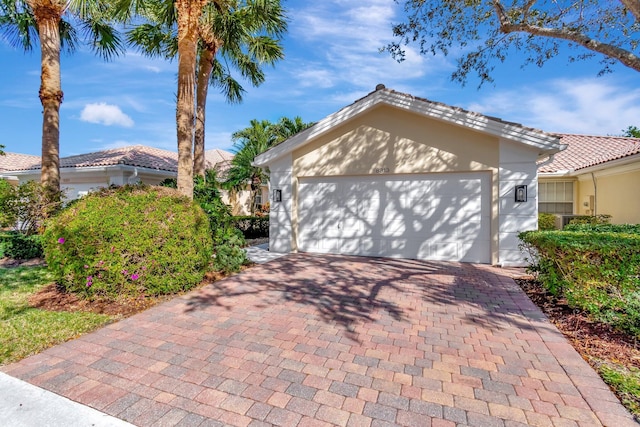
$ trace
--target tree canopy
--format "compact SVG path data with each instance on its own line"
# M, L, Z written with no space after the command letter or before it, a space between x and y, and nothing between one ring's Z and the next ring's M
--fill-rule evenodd
M405 20L393 26L393 34L397 39L384 48L396 59L402 61L406 54L406 45L417 44L421 54L453 54L457 56L457 66L451 78L464 84L470 73L475 72L481 83L493 81L492 74L496 63L503 62L514 50L526 52L523 66L532 63L540 66L560 53L562 46L578 49L578 53L569 57L570 61L582 60L596 56L600 56L602 67L600 73L610 72L613 64L622 64L640 72L640 59L637 55L640 41L640 2L636 0L603 1L593 0L558 0L553 2L530 0L404 0Z
M29 51L36 45L40 47L41 59L41 80L39 96L43 108L41 174L41 182L55 195L60 189L59 152L59 130L60 120L59 111L63 98L61 83L60 58L60 50L74 51L80 39L78 32L82 35L88 46L107 60L124 51L118 32L114 28L109 1L93 0L66 1L60 0L0 0L0 30L10 44Z
M628 126L627 129L623 130L623 136L627 137L640 138L640 128L639 128L635 126Z
M236 132L232 135L234 146L235 155L231 162L231 166L227 173L227 177L224 186L233 192L244 190L249 184L251 193L251 213L253 214L257 206L255 202L257 193L260 189L260 185L268 179L266 171L252 164L256 156L281 142L313 125L314 123L305 123L299 116L292 119L283 116L278 122L274 123L267 120L259 121L255 119L250 121L250 126Z

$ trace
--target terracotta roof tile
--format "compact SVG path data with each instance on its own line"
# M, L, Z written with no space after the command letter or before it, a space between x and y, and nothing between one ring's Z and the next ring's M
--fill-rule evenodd
M136 145L65 157L60 159L60 168L96 167L116 165L120 164L166 171L177 172L177 164L178 156L176 152L140 145ZM7 156L0 156L0 170L13 171L36 169L40 169L40 157L13 153L7 153ZM205 156L207 168L215 167L219 163L224 163L233 158L233 154L219 149L205 151Z
M634 138L611 136L601 136L566 134L557 134L561 139L560 143L568 145L566 149L556 154L550 163L541 165L538 172L545 173L551 173L565 170L573 171L600 164L632 155L640 153L640 139Z
M0 156L0 172L17 170L40 169L40 157L38 156L16 153L6 152L4 156Z

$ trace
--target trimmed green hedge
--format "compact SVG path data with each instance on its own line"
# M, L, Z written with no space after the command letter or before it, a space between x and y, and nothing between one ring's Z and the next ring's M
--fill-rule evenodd
M234 227L241 231L246 239L252 239L265 237L269 237L269 216L264 216L260 217L254 216L235 216L232 220Z
M640 234L620 232L548 231L530 231L519 234L523 243L523 249L528 250L532 257L533 265L532 270L539 272L539 279L548 290L556 295L565 297L570 306L586 311L596 319L632 333L640 337Z
M169 294L190 289L201 281L212 260L213 245L209 221L201 207L172 189L140 185L100 190L82 198L48 222L43 241L47 263L57 283L69 291L90 296L95 294L113 297Z
M0 233L0 258L5 257L16 259L28 259L43 257L43 250L41 236L39 235L27 235L21 232L15 231Z
M539 213L538 216L538 229L541 230L554 230L556 229L555 220L556 219L554 214L546 213Z
M564 227L564 231L587 232L602 232L623 233L640 234L640 224L595 224L575 223L571 223Z

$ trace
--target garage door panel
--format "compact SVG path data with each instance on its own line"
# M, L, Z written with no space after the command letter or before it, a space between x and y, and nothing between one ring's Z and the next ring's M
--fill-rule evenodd
M298 246L303 251L391 257L478 262L490 262L490 175L485 173L465 173L461 174L439 174L365 177L301 178L299 182L298 227ZM308 214L309 209L315 213Z

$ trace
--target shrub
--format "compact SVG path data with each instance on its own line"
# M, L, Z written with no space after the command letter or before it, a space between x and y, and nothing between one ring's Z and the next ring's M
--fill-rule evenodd
M269 216L237 216L232 218L234 227L241 231L246 239L252 239L264 237L268 237L269 233Z
M539 273L539 279L548 290L556 295L563 295L570 306L586 311L594 318L636 335L640 337L640 234L604 232L549 231L521 232L520 237L525 247L533 250L537 255L533 269Z
M43 257L43 252L41 236L36 234L32 235L28 235L14 231L0 234L0 257L6 257L16 259L28 259Z
M207 170L205 180L201 177L194 177L194 199L201 207L208 217L212 233L214 258L213 269L226 273L237 272L243 264L247 263L246 252L242 249L245 243L242 233L234 228L230 209L221 199L215 170ZM176 188L176 179L167 179L160 184L163 186Z
M212 247L211 233L206 215L199 206L171 189L139 185L107 189L87 195L52 219L47 225L43 238L46 261L58 284L67 290L88 295L129 296L169 294L189 289L201 281L211 261Z
M62 205L62 199L63 193L58 191L51 191L38 182L33 181L29 181L16 187L12 186L4 180L0 180L0 226L5 227L12 227L16 230L28 235L37 233L42 227L47 218L51 217L59 211Z
M640 234L640 224L600 224L578 223L571 223L564 227L564 231L589 232L604 232L621 233Z
M555 220L556 219L555 215L548 213L539 213L538 216L538 229L541 230L554 230L556 229Z
M573 218L569 222L569 224L589 224L593 225L604 224L609 224L611 220L611 215L602 214L591 216L592 215L577 216Z

